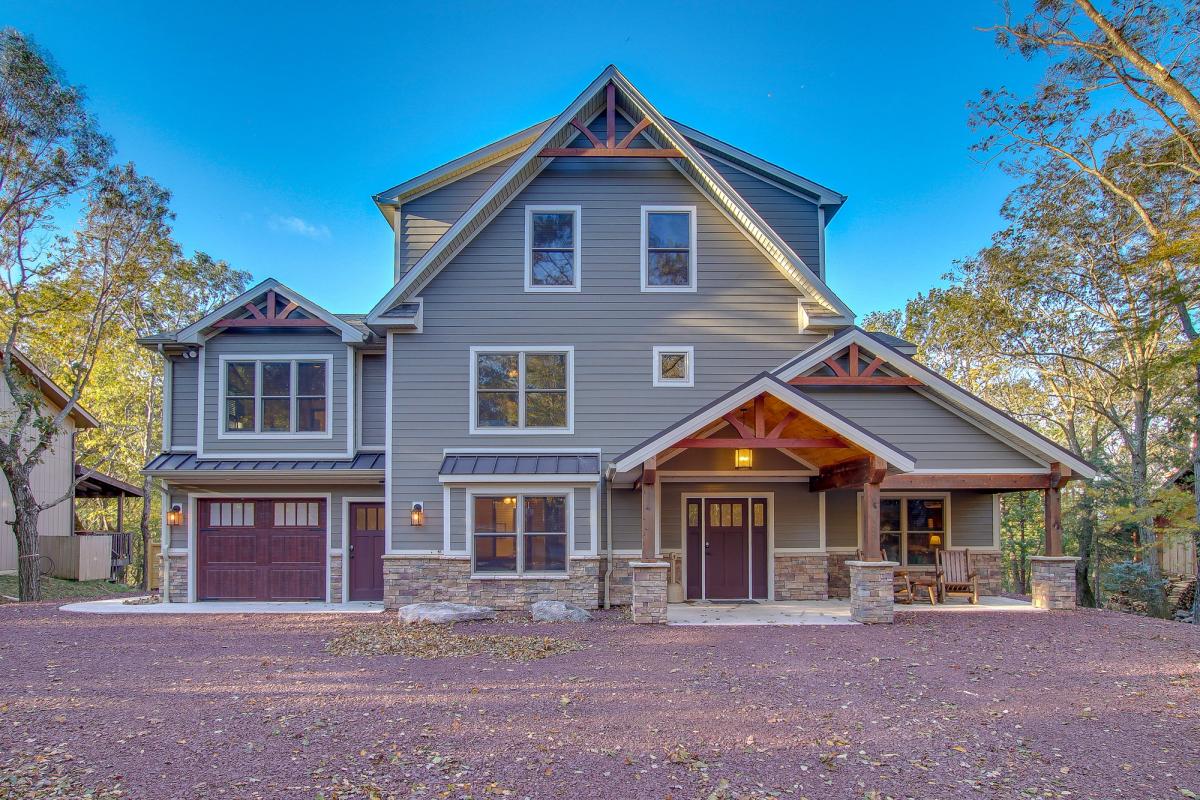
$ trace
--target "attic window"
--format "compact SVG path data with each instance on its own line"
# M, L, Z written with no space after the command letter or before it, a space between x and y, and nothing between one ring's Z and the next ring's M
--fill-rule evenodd
M641 263L641 291L696 291L696 210L694 206L642 206Z
M579 206L526 206L525 291L560 292L575 292L580 290L580 226L581 210Z

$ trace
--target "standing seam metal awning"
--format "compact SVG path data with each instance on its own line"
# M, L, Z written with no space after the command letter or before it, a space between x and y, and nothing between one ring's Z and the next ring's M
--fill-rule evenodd
M163 453L151 460L142 471L150 473L209 473L242 472L276 472L335 471L384 470L385 454L381 452L357 453L353 459L227 459L211 458L199 459L192 453Z
M596 453L458 453L445 455L439 471L439 478L444 482L451 482L456 478L476 478L491 476L501 478L518 476L527 477L559 478L577 476L583 479L598 480L600 473L600 456Z

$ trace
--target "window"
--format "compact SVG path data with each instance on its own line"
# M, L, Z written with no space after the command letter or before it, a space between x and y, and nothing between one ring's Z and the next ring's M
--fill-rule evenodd
M325 436L330 434L328 423L330 357L315 356L284 360L256 358L221 359L224 418L223 434L241 435Z
M255 504L251 502L210 502L209 507L209 527L255 527Z
M653 387L692 387L694 383L694 352L692 346L672 345L654 346L652 350Z
M641 287L643 291L696 291L696 211L694 206L643 206L641 232Z
M936 562L936 551L945 547L947 535L946 529L948 500L945 496L931 497L885 497L880 500L880 541L886 558L906 566L934 566Z
M300 501L301 502L289 501L285 502L274 502L274 527L316 527L321 524L320 515L320 504L316 502Z
M581 206L535 206L526 206L525 291L560 292L580 291L580 242Z
M475 574L526 574L565 573L567 569L568 518L570 505L565 494L503 494L499 495L475 495L471 496L473 553L473 570Z
M472 433L540 432L571 433L573 351L569 348L514 349L510 348L472 348L472 405L471 428Z

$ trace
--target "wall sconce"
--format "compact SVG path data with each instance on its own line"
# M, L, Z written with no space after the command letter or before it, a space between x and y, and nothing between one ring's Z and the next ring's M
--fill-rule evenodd
M738 470L747 470L752 468L753 462L753 450L748 448L740 448L734 450L734 467Z
M167 515L167 524L173 527L182 525L184 521L184 516L182 504L176 503L171 505Z
M942 544L942 537L938 534L931 534L930 539L930 545L933 547L940 547Z
M422 527L424 524L424 513L423 502L419 501L412 503L410 519L412 527Z

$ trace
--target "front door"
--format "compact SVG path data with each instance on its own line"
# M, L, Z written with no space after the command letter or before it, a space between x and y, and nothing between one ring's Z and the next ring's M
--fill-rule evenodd
M721 499L705 500L704 532L705 596L709 599L745 599L750 596L749 581L749 559L750 545L748 504L746 499Z
M349 507L350 521L350 568L349 597L350 601L383 599L384 510L384 505L380 503L351 503Z

